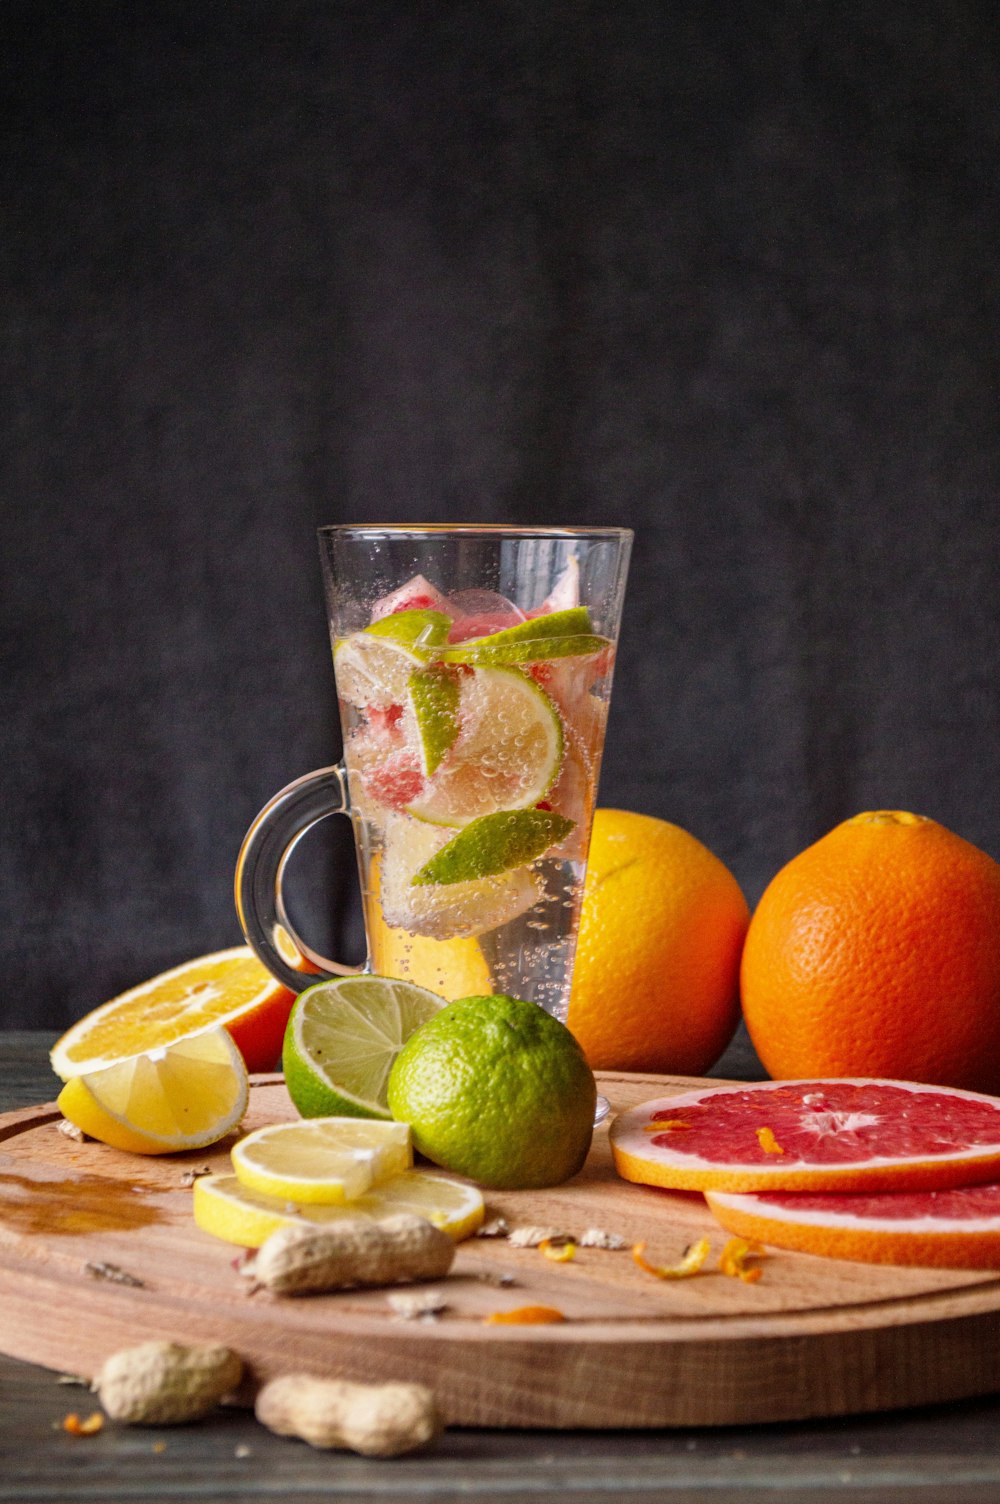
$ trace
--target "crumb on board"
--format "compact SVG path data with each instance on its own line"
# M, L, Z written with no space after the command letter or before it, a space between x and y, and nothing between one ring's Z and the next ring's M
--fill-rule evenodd
M508 1237L510 1229L506 1218L500 1216L483 1223L476 1231L474 1237L487 1239Z
M444 1311L448 1309L448 1302L442 1290L432 1289L428 1290L391 1292L387 1297L387 1303L396 1314L406 1320L437 1320Z
M542 1242L547 1241L551 1243L568 1241L570 1235L563 1229L554 1227L536 1226L524 1226L513 1229L510 1233L508 1238L509 1246L517 1248L531 1248L538 1247Z

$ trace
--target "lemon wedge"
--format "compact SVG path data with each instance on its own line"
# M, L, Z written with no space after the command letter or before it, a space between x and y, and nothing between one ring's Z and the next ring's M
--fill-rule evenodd
M225 1028L217 1027L125 1059L106 1067L69 1079L56 1101L64 1117L88 1135L116 1148L142 1154L165 1154L203 1147L219 1140L236 1127L247 1109L248 1077L243 1058Z

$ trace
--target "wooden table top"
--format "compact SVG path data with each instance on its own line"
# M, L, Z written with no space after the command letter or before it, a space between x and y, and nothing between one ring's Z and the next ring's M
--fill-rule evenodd
M271 1436L246 1411L226 1410L193 1427L137 1429L109 1424L95 1437L70 1437L59 1422L71 1409L89 1413L91 1395L63 1384L55 1373L0 1356L0 1504L76 1499L122 1504L132 1500L265 1501L289 1500L496 1501L518 1504L537 1499L572 1504L636 1498L687 1504L725 1500L748 1504L828 1504L836 1499L858 1504L995 1504L1000 1498L1000 1397L905 1412L771 1426L627 1432L449 1430L428 1454L382 1462L342 1453L317 1453L303 1444ZM46 1059L51 1036L40 1033L0 1033L0 1112L52 1100L55 1084ZM738 1043L715 1071L721 1075L738 1076L749 1058Z

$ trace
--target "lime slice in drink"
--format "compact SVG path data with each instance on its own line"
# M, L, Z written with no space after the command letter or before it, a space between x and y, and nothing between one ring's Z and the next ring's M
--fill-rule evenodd
M410 675L430 659L436 648L446 641L451 619L437 611L420 609L395 613L341 639L335 644L333 658L338 694L352 705L382 708L403 702Z
M359 975L340 977L316 984L302 992L294 1004L285 1034L283 1060L286 1084L291 1100L305 1119L337 1115L389 1119L385 1090L389 1072L396 1054L416 1027L445 1004L441 997L413 983L379 976Z
M460 827L483 815L503 810L529 808L543 799L558 777L563 755L563 730L560 715L551 699L528 675L515 668L478 668L459 675L459 735L417 797L406 805L407 812L433 824Z
M484 1215L483 1197L476 1187L432 1172L415 1169L403 1171L343 1205L319 1204L300 1205L247 1188L235 1175L203 1175L194 1182L193 1212L196 1225L213 1236L245 1248L258 1248L272 1233L291 1223L329 1224L346 1219L376 1220L404 1213L420 1215L450 1235L457 1242L471 1235L482 1223Z
M538 881L527 867L477 880L440 884L413 885L416 874L449 840L453 831L390 811L384 823L384 847L381 856L379 896L384 924L409 936L421 936L439 940L479 936L513 920L533 907L539 896Z
M551 810L532 809L499 812L478 818L465 827L420 868L412 880L414 885L442 884L446 885L491 877L525 866L565 839L574 826L573 821Z
M412 1148L406 1124L339 1117L327 1117L272 1124L254 1131L236 1143L231 1152L232 1165L240 1182L250 1189L298 1204L344 1204L412 1166Z
M444 648L439 655L446 662L480 665L507 665L546 661L562 657L592 655L609 646L609 640L593 632L589 614L585 607L577 606L529 619L483 637L476 638Z
M457 671L441 663L432 663L425 668L412 672L408 682L407 691L416 726L423 770L427 776L433 775L459 734L458 712L460 695Z

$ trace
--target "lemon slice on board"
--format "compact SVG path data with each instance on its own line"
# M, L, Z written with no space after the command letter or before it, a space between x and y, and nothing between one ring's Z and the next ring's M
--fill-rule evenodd
M246 1188L235 1175L207 1175L195 1180L193 1210L196 1224L205 1231L225 1241L245 1247L259 1247L273 1232L290 1223L306 1221L321 1224L357 1217L374 1220L404 1213L419 1214L451 1236L457 1242L469 1236L482 1224L484 1213L483 1197L475 1186L417 1169L404 1171L345 1205L300 1205Z
M237 1178L249 1189L299 1204L342 1204L357 1197L412 1166L412 1147L407 1124L349 1117L328 1117L278 1123L257 1130L239 1141L230 1152Z
M236 1127L246 1111L248 1099L248 1076L242 1056L225 1028L217 1027L139 1055L133 1055L99 1070L70 1078L56 1101L64 1117L90 1136L116 1148L143 1154L165 1154L203 1147L219 1140Z

